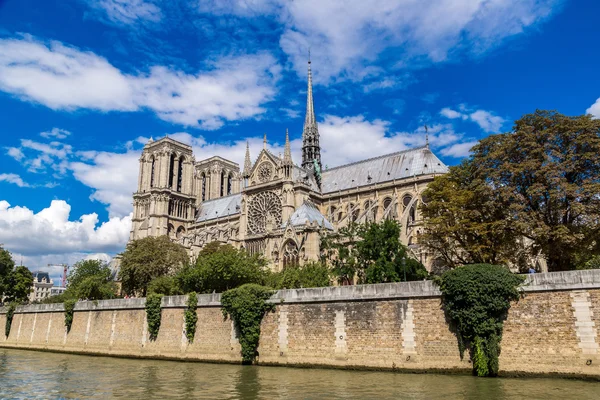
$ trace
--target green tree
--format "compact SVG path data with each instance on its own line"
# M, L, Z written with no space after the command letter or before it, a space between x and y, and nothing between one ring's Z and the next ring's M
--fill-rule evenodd
M332 272L340 284L351 284L356 276L359 283L372 283L395 282L407 280L423 280L429 275L423 265L409 255L408 249L400 241L400 224L393 220L385 220L378 223L371 223L360 225L355 224L342 229L337 233L324 237L321 242L323 250L323 260L332 265Z
M538 111L516 121L512 133L493 135L480 141L473 149L472 161L474 168L479 169L490 186L497 192L500 204L507 206L512 228L520 235L532 241L531 254L536 255L540 253L546 258L550 271L574 269L578 254L587 253L589 257L600 254L600 157L600 120L594 119L590 115L571 117L552 111Z
M111 280L111 272L110 268L106 263L99 260L81 260L74 265L67 278L67 290L64 297L71 298L94 300L110 299L116 297L117 288L115 283Z
M8 275L7 284L7 289L5 293L7 302L15 301L21 303L28 302L29 296L33 287L33 274L24 266L18 266Z
M122 284L122 290L126 293L132 295L138 293L145 297L147 290L148 284L157 277L175 274L181 267L189 262L189 258L186 249L179 244L173 242L166 236L160 236L158 237L149 237L129 242L125 251L122 255L122 260L119 274L119 278Z
M327 266L320 262L310 262L302 266L293 265L285 267L282 271L270 274L266 281L266 285L275 289L291 289L300 288L323 287L330 286L331 282L330 278L331 272Z
M263 283L266 277L266 269L267 261L259 255L250 256L243 248L239 250L230 245L221 245L217 244L207 244L206 252L201 250L194 265L186 265L178 272L175 278L178 286L183 293L196 292L200 293L223 292L247 283Z
M421 208L424 219L424 230L418 242L427 247L444 266L454 268L460 265L477 263L504 264L509 261L518 262L522 253L518 244L518 234L513 228L508 208L498 197L481 170L475 166L473 160L465 160L459 165L451 167L447 174L436 177L423 193L424 201Z
M6 292L8 285L8 279L10 274L12 274L15 264L9 251L1 247L0 248L0 301L1 301Z
M178 295L182 294L178 287L177 282L174 276L161 276L154 279L148 284L147 291L148 294L160 294L168 296L174 295Z

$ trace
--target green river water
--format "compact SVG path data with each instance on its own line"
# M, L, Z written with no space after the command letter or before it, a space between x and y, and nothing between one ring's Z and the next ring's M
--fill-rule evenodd
M84 356L8 349L0 349L0 399L111 398L138 399L331 399L465 399L600 399L600 383L574 380L554 379L475 378L471 376L330 370L247 366Z

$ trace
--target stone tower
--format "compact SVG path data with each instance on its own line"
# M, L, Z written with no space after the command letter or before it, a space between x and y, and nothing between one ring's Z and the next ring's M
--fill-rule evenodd
M130 239L134 240L149 236L168 235L174 239L185 234L190 224L194 221L196 201L193 188L194 162L191 146L176 141L166 137L156 141L150 140L144 147L140 160L140 170L137 190L133 196L133 203L134 207Z
M309 58L308 65L308 81L307 100L306 113L302 137L303 141L302 150L302 167L307 170L311 171L315 169L315 164L317 164L320 172L321 168L321 157L318 128L315 116L313 98L312 81L311 62Z

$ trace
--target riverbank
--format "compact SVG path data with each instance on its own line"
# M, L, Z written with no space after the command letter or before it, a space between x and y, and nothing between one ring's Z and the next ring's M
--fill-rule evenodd
M258 362L264 365L423 372L470 373L472 367L467 356L461 360L455 335L447 325L441 306L441 293L431 281L305 289L279 291L269 300L276 304L275 311L267 314L262 322ZM157 340L149 341L144 299L109 300L96 302L81 302L76 305L71 331L67 333L64 324L64 309L62 304L34 305L17 307L9 337L0 337L0 347L119 357L232 363L240 363L240 347L232 320L222 318L219 294L198 295L198 323L194 342L190 344L185 336L183 315L186 304L186 296L163 297L161 325ZM505 324L500 361L500 374L507 376L555 376L600 379L600 360L598 356L598 327L600 323L600 271L573 271L569 272L529 275L523 289L524 297L512 306ZM0 327L5 327L6 309L0 309Z

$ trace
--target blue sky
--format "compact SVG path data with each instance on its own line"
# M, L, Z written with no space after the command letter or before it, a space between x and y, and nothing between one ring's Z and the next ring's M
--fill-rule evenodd
M290 131L295 158L298 162L306 91L307 55L310 47L314 79L315 105L319 122L324 164L330 167L423 144L425 123L430 127L430 141L434 152L450 165L458 163L478 138L512 129L512 121L536 109L554 109L569 115L591 113L600 117L600 54L596 51L600 32L600 4L594 1L540 0L381 0L370 2L359 0L219 0L63 0L59 1L0 0L0 242L33 270L55 262L72 263L87 256L107 259L125 247L130 227L131 195L136 187L140 149L149 137L171 136L193 145L197 161L216 154L242 163L246 140L250 142L252 155L257 156L265 132L274 153L281 152L286 128Z

